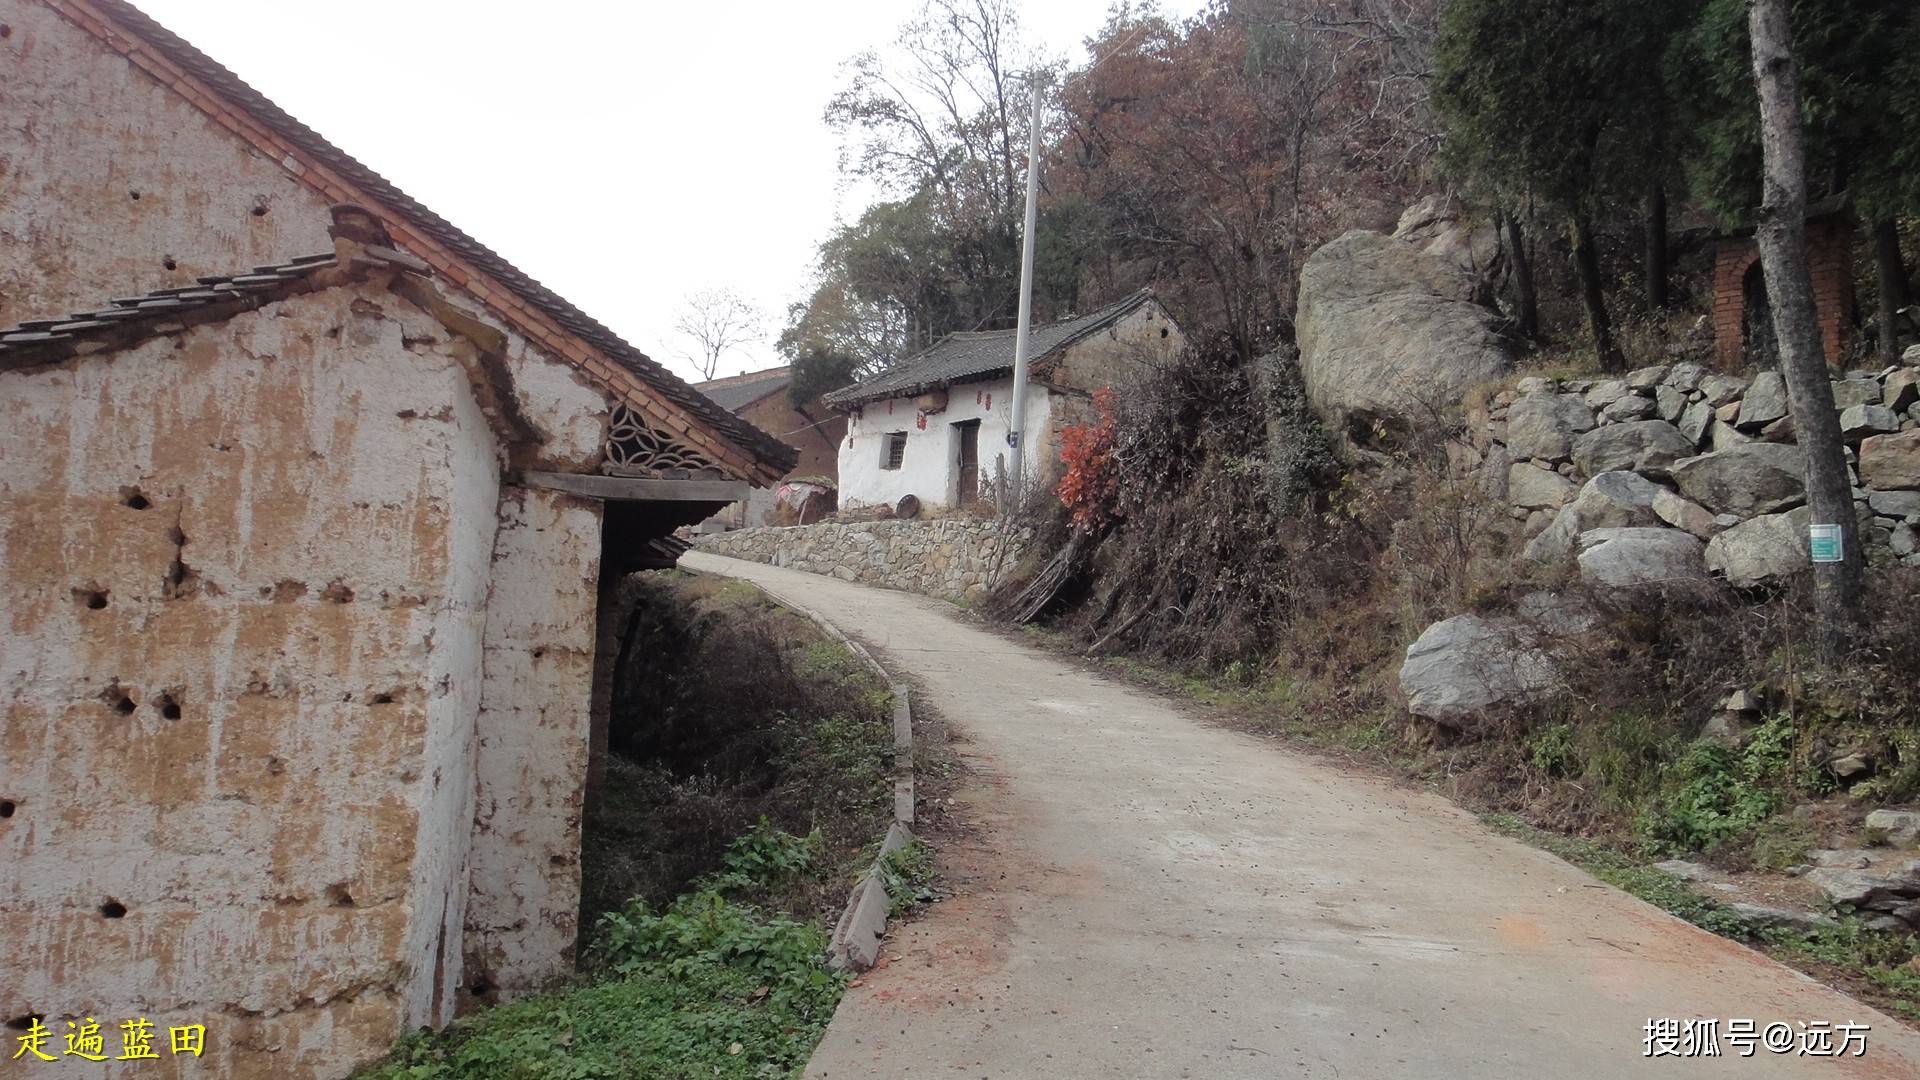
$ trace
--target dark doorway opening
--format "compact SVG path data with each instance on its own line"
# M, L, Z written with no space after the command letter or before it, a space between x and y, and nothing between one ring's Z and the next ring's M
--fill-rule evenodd
M980 421L976 419L954 424L958 446L956 503L963 507L970 506L977 502L979 494L979 441Z
M1746 363L1762 368L1772 368L1778 366L1778 350L1762 265L1756 259L1745 273L1742 285L1742 358Z

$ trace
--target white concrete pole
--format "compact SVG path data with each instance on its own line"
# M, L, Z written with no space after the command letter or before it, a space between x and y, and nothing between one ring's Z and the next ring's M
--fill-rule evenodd
M1035 239L1042 105L1042 91L1046 84L1043 73L1035 70L1029 77L1032 98L1029 157L1022 248L1022 260L1015 349L1010 429L1008 433L1009 453L1008 495L1002 513L1013 513L1020 501L1024 480L1025 423L1032 284L1035 254Z

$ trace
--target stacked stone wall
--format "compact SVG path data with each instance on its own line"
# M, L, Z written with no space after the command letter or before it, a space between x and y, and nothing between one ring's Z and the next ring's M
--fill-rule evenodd
M866 522L826 522L808 526L753 528L703 537L696 546L711 553L959 601L972 601L983 597L1016 556L1025 532L1012 532L999 520L950 517L927 520L889 520Z

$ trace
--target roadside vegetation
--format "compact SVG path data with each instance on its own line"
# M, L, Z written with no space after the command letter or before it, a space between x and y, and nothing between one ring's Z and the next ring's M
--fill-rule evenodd
M1920 685L1920 625L1910 616L1920 571L1875 560L1856 646L1842 658L1823 657L1807 581L1758 595L1716 587L1635 595L1584 586L1566 566L1520 561L1512 520L1444 458L1457 418L1347 432L1344 456L1299 401L1286 352L1249 364L1223 345L1201 350L1104 401L1109 416L1072 434L1066 479L1024 508L1038 541L983 610L1121 676L1197 702L1235 726L1379 765L1431 786L1638 895L1717 932L1740 938L1909 1019L1920 1019L1919 943L1909 934L1874 931L1844 911L1837 927L1808 934L1757 927L1649 864L1680 856L1797 898L1794 878L1816 849L1869 848L1878 839L1861 828L1867 810L1920 800ZM1545 590L1575 603L1595 621L1591 632L1555 636L1543 645L1565 676L1565 692L1524 706L1499 708L1463 730L1408 716L1396 680L1408 644L1430 623L1463 612L1517 616L1522 598ZM1737 691L1749 708L1739 724L1715 734L1707 725Z
M602 796L584 826L581 971L571 983L544 994L480 1011L442 1032L410 1035L384 1063L358 1074L365 1080L598 1080L602 1078L753 1078L799 1076L839 1002L847 977L826 967L828 934L857 871L870 864L890 809L891 705L887 688L845 647L747 584L665 571L637 576L624 584L638 593L637 612L622 655L609 740L614 750ZM930 888L931 862L917 844L888 858L903 904Z

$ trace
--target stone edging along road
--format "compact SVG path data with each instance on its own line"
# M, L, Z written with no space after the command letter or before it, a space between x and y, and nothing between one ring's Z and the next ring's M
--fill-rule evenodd
M894 679L863 645L849 636L818 612L754 583L748 583L779 604L802 615L854 653L888 685L894 704L892 717L895 757L892 819L872 864L859 876L833 932L829 949L830 964L836 969L858 972L869 970L877 960L881 941L885 935L891 906L880 863L889 854L912 843L915 808L912 719L909 686Z

